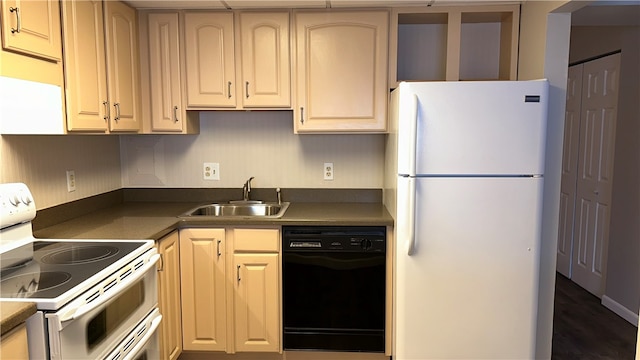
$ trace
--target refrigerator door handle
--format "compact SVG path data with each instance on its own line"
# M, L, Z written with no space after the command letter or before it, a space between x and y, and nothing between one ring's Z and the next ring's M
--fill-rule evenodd
M415 225L416 205L416 178L412 177L408 177L409 185L409 198L408 225L408 240L407 255L411 256L415 254L416 246Z
M417 141L418 133L417 135L418 119L418 106L419 106L417 94L413 94L411 101L410 114L410 134L409 138L410 143L409 156L409 176L416 176L417 148Z

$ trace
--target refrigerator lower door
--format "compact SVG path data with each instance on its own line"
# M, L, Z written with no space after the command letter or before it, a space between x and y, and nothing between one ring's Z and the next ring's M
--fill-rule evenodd
M455 359L526 359L534 356L541 213L543 178L416 178L415 183L415 241L412 255L408 255L410 230L407 226L408 213L398 213L394 285L394 360ZM408 207L410 178L398 178L398 209L413 210Z

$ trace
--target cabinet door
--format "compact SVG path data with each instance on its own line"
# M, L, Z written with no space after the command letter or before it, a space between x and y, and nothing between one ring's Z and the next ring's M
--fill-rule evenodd
M243 107L290 107L290 65L289 42L289 12L282 13L240 13L239 17L240 21L242 71L241 80Z
M234 302L235 310L235 347L237 352L279 352L280 326L279 295L279 273L278 268L279 256L276 252L269 254L234 254L234 268L236 272L234 280L236 285Z
M371 11L367 12L295 13L297 54L296 79L297 103L294 109L294 123L296 132L379 132L386 131L386 108L388 99L387 76L388 11Z
M107 84L106 63L104 47L104 26L102 1L63 1L62 6L64 53L64 67L66 90L67 127L69 131L106 131L109 117L109 106L107 94Z
M2 34L3 48L56 61L60 60L62 51L61 44L60 21L60 5L58 0L6 0L1 2L2 10Z
M179 48L179 25L177 13L161 13L157 14L149 14L148 22L149 32L149 45L151 105L151 127L153 131L181 131L183 126L183 108L181 98L181 82Z
M225 229L182 229L180 233L180 259L181 279L183 346L184 350L217 351L224 351L226 347L226 326L225 287Z
M136 131L140 129L139 86L139 76L136 11L124 3L117 1L104 1L106 28L107 60L109 97L111 104L111 114L110 131Z
M169 235L160 240L158 244L158 251L162 258L158 271L159 301L159 308L163 317L160 329L160 354L162 360L176 360L182 351L182 333L181 329L182 325L180 294L180 267L179 236L177 230Z
M185 41L187 84L187 106L194 108L221 107L236 107L235 85L234 42L233 13L185 13Z
M28 359L29 357L26 324L21 324L2 336L0 343L0 355L2 358L23 359Z

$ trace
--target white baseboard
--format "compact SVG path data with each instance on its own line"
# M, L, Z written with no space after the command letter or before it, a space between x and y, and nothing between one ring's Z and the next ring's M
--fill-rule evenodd
M629 322L633 325L637 327L638 325L639 315L628 309L614 300L607 296L603 294L601 301L602 305L609 309L621 317Z

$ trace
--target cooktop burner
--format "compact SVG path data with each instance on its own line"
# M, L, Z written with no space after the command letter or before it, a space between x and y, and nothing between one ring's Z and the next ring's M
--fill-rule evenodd
M3 279L0 283L0 291L1 297L15 297L22 298L31 297L34 293L49 290L62 285L69 281L72 277L70 273L59 271L46 271L44 272L34 272L21 274Z
M82 264L96 261L108 258L115 255L119 252L119 249L115 247L106 245L90 245L92 246L78 247L68 249L64 249L44 255L41 259L42 263L53 264Z
M0 291L1 298L54 299L58 297L126 256L137 248L143 245L141 242L119 241L102 242L98 241L34 241L33 246L33 259L25 263L3 269L1 274Z

